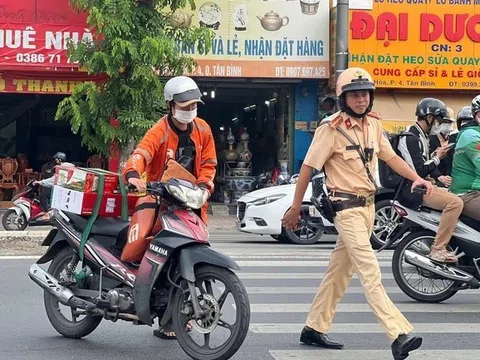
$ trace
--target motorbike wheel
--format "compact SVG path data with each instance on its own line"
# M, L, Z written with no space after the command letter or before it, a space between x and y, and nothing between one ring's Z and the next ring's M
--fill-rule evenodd
M395 281L400 288L406 295L419 302L432 303L438 303L447 300L456 294L458 290L454 289L456 283L451 280L443 280L447 285L439 291L428 293L415 288L410 284L405 275L403 269L402 264L404 260L404 254L406 249L414 251L424 256L428 254L435 238L435 234L429 231L418 231L408 235L399 243L394 251L392 262L392 269ZM406 264L414 269L413 274L417 273L421 277L430 281L442 279L435 278L435 279L429 277L432 273L409 264L405 262ZM423 285L423 279L418 283ZM438 290L441 287L437 286ZM451 251L448 247L446 248ZM414 276L412 275L409 279Z
M10 231L24 231L27 226L28 225L26 217L23 211L21 215L17 215L17 213L12 209L8 209L4 214L2 218L2 225L5 230ZM18 225L14 223L13 222L15 218L19 224Z
M201 265L195 271L196 280L195 285L200 306L206 313L200 320L195 320L190 316L185 315L185 310L192 307L190 299L191 295L186 281L181 282L182 290L177 290L173 300L173 324L180 347L194 360L225 360L230 358L236 353L243 343L248 332L250 320L250 305L248 295L244 286L236 274L227 269L209 265ZM224 343L214 348L211 347L211 335L217 330L228 330L230 334ZM219 296L215 296L211 283L218 285L219 281L224 288ZM235 314L235 323L222 319L222 315L227 315L232 310ZM230 294L235 302L235 306L222 307ZM187 324L191 320L192 330L187 330ZM195 339L203 340L203 344L198 344Z
M50 322L57 332L65 337L78 339L88 335L96 329L102 320L101 316L86 315L79 322L74 314L75 308L71 308L72 320L66 318L61 312L60 306L65 306L58 302L55 298L46 291L44 293L44 303L47 316ZM54 258L47 271L56 278L59 279L60 274L66 267L68 263L72 260L74 253L70 247L66 247L59 252Z

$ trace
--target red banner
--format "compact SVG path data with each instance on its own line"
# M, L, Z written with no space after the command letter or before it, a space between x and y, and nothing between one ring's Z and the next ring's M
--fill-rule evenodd
M107 78L104 76L89 76L85 73L77 72L61 72L51 73L43 72L7 71L0 74L0 93L4 92L11 93L27 93L62 94L70 94L76 85L82 82L89 81L101 82Z
M70 61L67 52L69 40L76 43L83 40L92 40L92 35L87 27L74 26L41 24L26 26L23 24L0 24L0 68L30 67L43 68L46 70L53 70L66 67L70 68L79 66Z

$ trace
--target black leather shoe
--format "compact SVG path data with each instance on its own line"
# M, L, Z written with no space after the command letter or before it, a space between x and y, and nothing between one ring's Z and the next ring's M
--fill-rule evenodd
M409 356L409 352L418 349L422 344L422 338L417 336L416 336L402 334L392 343L391 347L394 360L404 360Z
M301 333L300 340L303 343L307 345L312 345L325 348L336 349L342 349L344 345L341 343L330 340L327 334L321 333L309 328L304 327Z

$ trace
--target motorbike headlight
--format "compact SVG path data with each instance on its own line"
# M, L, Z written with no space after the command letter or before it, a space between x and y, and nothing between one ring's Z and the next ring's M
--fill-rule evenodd
M207 191L189 183L187 184L183 184L177 181L166 186L167 191L174 197L181 202L188 208L197 209L201 208L206 201L208 197L208 193Z
M273 195L258 199L252 202L253 204L258 206L268 204L278 200L286 196L286 194L275 194L277 195Z

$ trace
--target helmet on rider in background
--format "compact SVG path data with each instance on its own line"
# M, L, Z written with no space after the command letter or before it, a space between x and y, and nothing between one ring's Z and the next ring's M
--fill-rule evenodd
M61 162L65 162L66 160L66 154L62 152L57 152L53 157L54 160L59 160Z
M428 115L431 115L437 118L448 118L449 116L446 105L441 100L434 98L424 98L418 102L415 115L419 118L424 118Z
M336 86L336 94L339 99L340 110L354 117L363 116L370 112L373 106L375 86L372 77L365 69L358 67L350 67L342 72L338 78ZM348 107L346 103L346 93L350 92L353 91L368 91L370 94L370 103L366 110L363 114L358 114Z
M472 112L472 107L470 106L465 106L458 112L457 117L457 126L458 130L460 130L464 127L468 125L472 125L476 124L474 121L474 116Z
M191 104L196 103L200 103L204 104L201 98L202 94L197 85L195 81L189 77L185 76L178 76L168 80L164 87L164 97L166 102L170 104L173 100L179 107L185 107Z
M480 109L480 95L478 95L472 100L472 104L471 105L473 117L475 117L478 111L479 113Z

